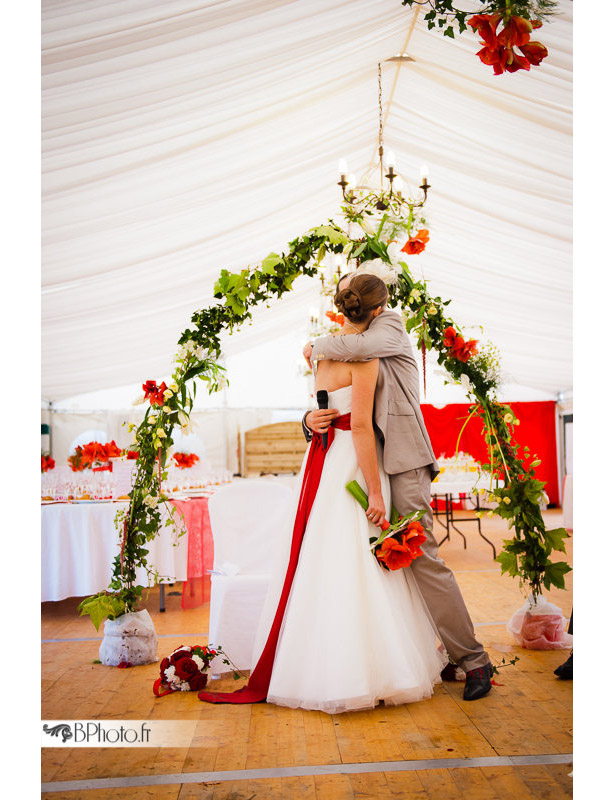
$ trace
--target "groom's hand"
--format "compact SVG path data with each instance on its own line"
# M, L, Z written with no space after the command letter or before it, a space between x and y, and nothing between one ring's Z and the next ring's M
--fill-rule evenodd
M382 524L386 518L386 511L383 498L381 492L370 492L368 495L368 507L366 511L366 515L369 521L378 526Z
M313 432L321 434L327 431L334 419L336 419L339 415L339 411L336 409L316 409L309 412L305 418L305 423Z

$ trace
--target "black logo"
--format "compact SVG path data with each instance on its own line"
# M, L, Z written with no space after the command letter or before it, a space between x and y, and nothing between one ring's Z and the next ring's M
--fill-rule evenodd
M74 736L73 735L70 725L62 723L51 727L46 724L43 725L43 730L44 732L57 737L61 734L63 743Z

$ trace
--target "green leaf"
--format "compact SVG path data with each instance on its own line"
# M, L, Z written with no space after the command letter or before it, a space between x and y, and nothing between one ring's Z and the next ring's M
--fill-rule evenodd
M517 555L514 553L503 551L494 559L501 564L501 575L506 572L510 573L513 577L521 574L518 568L517 559Z
M261 265L261 269L263 273L268 274L275 274L276 271L275 268L282 260L280 256L273 252L264 259Z
M565 545L563 539L569 537L568 531L564 528L556 528L558 529L545 530L544 535L545 539L554 551L566 552Z
M315 236L324 236L333 244L346 244L349 240L347 236L342 231L327 225L323 225L314 229Z
M551 563L546 566L544 574L544 585L546 589L549 589L552 584L558 588L565 589L564 575L573 569L566 562L557 562L555 563Z

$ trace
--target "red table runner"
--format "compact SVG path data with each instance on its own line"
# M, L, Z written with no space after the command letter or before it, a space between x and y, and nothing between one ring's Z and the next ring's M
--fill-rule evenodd
M201 606L210 601L211 587L211 577L207 570L213 568L213 541L208 506L208 498L193 498L189 500L174 500L170 501L183 515L188 538L187 559L187 578L183 585L181 605L182 609L189 609Z

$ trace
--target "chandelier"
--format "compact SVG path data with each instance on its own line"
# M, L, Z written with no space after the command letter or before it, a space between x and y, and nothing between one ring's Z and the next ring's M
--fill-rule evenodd
M426 165L421 167L421 183L418 188L423 194L416 199L410 194L404 196L402 179L395 171L395 157L393 151L389 150L387 155L385 172L383 133L382 80L381 61L378 65L378 87L379 131L378 146L380 182L377 186L370 185L370 180L375 168L369 168L358 185L354 176L348 173L348 167L345 159L341 159L339 163L340 180L337 185L341 186L344 201L349 205L351 212L359 214L374 211L388 211L397 216L407 216L414 209L424 205L430 185L427 180L428 172ZM393 62L402 62L415 61L412 57L406 54L400 54L386 60ZM385 186L385 179L389 182Z

